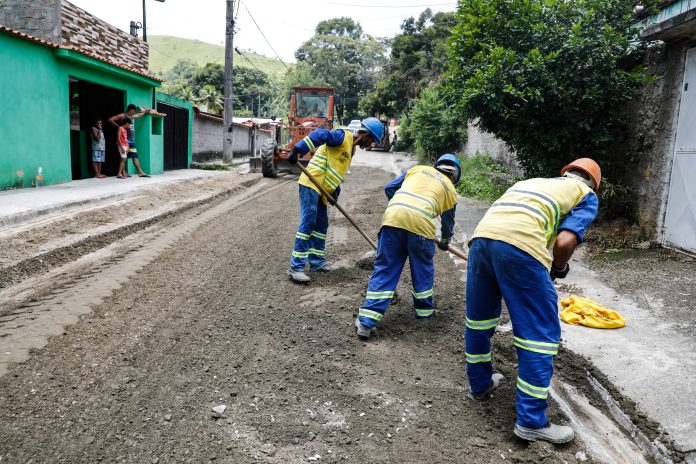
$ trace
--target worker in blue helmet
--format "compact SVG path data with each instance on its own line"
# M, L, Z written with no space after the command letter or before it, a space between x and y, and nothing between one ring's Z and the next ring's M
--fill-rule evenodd
M385 192L389 202L383 217L374 269L369 281L365 301L359 309L355 324L358 336L363 339L369 338L381 321L391 302L407 258L410 264L413 288L412 293L416 319L427 320L433 317L435 309L433 298L435 238L436 232L435 217L441 216L441 239L436 246L447 251L454 229L457 194L455 187L461 176L461 162L455 155L445 154L439 158L433 167L421 165L414 166L385 186Z
M316 129L295 145L287 160L294 165L298 159L311 151L316 151L306 168L309 172L336 201L340 193L340 186L349 168L357 146L364 148L370 147L374 143L380 144L384 134L384 127L377 118L371 117L363 120L360 128L354 133L346 129L329 130L323 129ZM317 186L303 173L299 179L300 221L297 231L287 273L292 280L298 283L309 283L311 279L304 271L308 263L311 272L334 271L337 267L325 260L325 246L328 223L327 198L323 198Z

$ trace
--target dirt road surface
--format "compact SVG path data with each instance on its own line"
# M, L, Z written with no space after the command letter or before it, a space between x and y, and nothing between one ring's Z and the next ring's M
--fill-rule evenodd
M438 252L436 259L436 318L424 324L415 320L410 304L410 279L407 269L398 290L403 297L390 310L375 339L363 343L354 336L353 322L371 272L353 265L370 246L332 209L327 256L345 266L340 272L314 275L310 286L293 285L285 275L297 222L298 203L295 177L250 182L195 208L183 211L45 269L35 269L18 281L9 279L0 294L0 345L8 360L0 378L0 463L159 463L180 462L273 463L320 462L409 463L557 463L594 462L583 441L556 447L541 443L528 444L513 437L516 360L509 332L494 336L495 364L507 379L491 400L480 404L468 400L462 339L465 301L461 270L447 254ZM386 201L381 189L392 172L355 166L340 197L343 205L375 237ZM559 378L583 388L570 356L561 366ZM553 421L569 422L555 401L549 411ZM5 260L15 266L22 257L5 250ZM14 358L8 340L13 338L19 354Z

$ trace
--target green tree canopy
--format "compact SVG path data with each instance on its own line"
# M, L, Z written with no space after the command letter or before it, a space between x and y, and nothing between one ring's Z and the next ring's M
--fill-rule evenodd
M562 165L575 157L590 156L597 158L605 171L611 172L614 159L609 147L619 125L618 107L632 97L645 79L641 68L633 65L630 58L635 52L639 31L633 27L633 9L635 2L630 0L460 0L456 16L458 21L454 28L446 87L448 94L458 105L462 119L477 118L479 127L498 136L514 150L527 175L556 174Z
M361 110L368 114L385 114L393 117L409 111L409 102L420 94L421 90L435 82L446 68L448 46L447 42L455 23L454 13L440 12L433 15L431 9L425 9L418 18L412 17L403 20L400 33L390 41L391 51L387 65L382 69L382 77L373 90L360 103Z
M339 119L358 117L358 102L375 84L378 70L383 60L385 47L383 42L363 33L360 24L351 19L343 17L322 21L316 26L315 35L306 42L296 51L295 56L300 65L306 64L312 74L320 78L333 88L340 97L336 100Z

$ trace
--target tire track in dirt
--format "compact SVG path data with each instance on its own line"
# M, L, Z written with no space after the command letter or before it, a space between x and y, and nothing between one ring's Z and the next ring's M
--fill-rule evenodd
M297 187L290 183L191 228L120 287L114 297L95 306L92 312L0 379L0 454L6 462L163 462L296 463L320 456L321 462L404 463L574 463L580 443L556 447L542 443L526 444L513 436L516 361L509 333L494 336L494 360L507 379L489 402L475 404L467 399L462 333L464 325L464 288L459 271L444 253L436 254L436 318L426 324L416 320L406 298L391 307L374 340L360 343L354 335L353 322L371 271L349 267L338 273L315 275L311 286L295 286L285 275L297 221ZM349 211L357 216L370 234L376 233L386 201L380 188L391 176L375 170L354 169L344 192ZM329 246L328 257L356 261L368 247L352 230ZM410 279L406 268L398 291L408 295ZM212 413L212 406L227 405L224 414ZM552 406L551 420L566 421Z

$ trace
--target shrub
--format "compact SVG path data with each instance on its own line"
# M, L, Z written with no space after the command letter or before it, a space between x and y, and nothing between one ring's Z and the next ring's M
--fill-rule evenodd
M517 180L512 174L510 169L494 161L488 154L475 154L477 155L462 159L462 176L457 188L460 194L464 196L491 202L498 198Z
M514 150L527 176L555 175L566 162L581 156L590 156L596 159L607 174L612 175L622 167L623 155L608 148L618 131L621 104L631 99L646 78L642 68L633 60L640 30L634 27L633 0L460 0L457 13L458 22L452 37L449 68L445 80L446 93L457 105L461 118L478 119L481 128L498 136Z
M413 136L418 157L421 162L433 163L441 154L458 150L466 139L466 120L457 117L456 112L447 103L438 88L428 88L423 91L419 98L415 100L415 105L411 114L410 130Z

